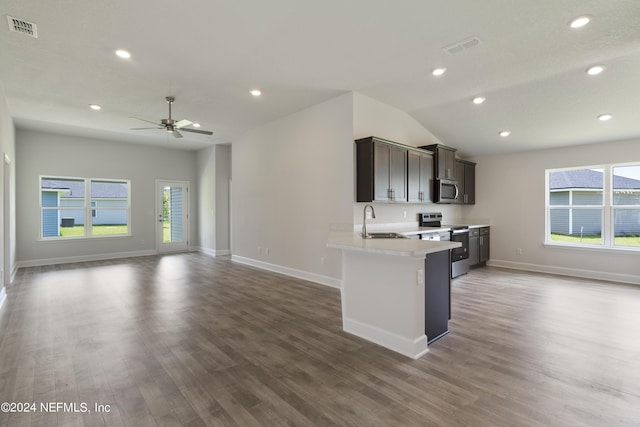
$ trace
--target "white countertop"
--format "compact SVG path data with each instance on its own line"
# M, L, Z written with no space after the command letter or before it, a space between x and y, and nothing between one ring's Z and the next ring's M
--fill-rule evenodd
M393 239L363 239L359 233L347 231L330 231L328 239L327 246L332 248L355 251L375 253L398 256L415 257L423 257L427 254L453 249L461 246L461 243L449 241L432 241L407 238ZM423 231L416 231L416 227L412 227L410 231L404 232L394 228L392 231L404 234L416 234L427 230L431 231L431 228L422 228Z

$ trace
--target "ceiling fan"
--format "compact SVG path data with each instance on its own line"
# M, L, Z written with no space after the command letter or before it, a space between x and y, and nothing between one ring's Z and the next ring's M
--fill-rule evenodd
M181 120L177 121L172 119L172 105L176 98L167 95L166 100L169 105L169 115L168 119L163 119L158 123L148 120L136 117L131 117L148 123L154 124L157 127L135 128L131 128L131 130L161 129L162 129L172 134L176 138L182 138L182 134L177 130L188 132L203 134L208 135L212 135L213 132L203 130L186 128L184 127L193 124L193 122L186 120Z

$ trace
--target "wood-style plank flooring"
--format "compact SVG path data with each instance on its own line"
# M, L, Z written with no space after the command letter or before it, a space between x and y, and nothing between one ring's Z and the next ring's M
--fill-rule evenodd
M428 354L415 361L342 332L339 290L194 253L55 266L21 269L15 282L7 288L8 299L0 311L0 402L36 402L37 411L26 413L0 413L0 426L204 426L311 426L640 426L640 287L488 268L476 269L453 282L451 334L432 344ZM56 411L42 412L40 402L76 404ZM110 412L95 412L95 404L103 405Z

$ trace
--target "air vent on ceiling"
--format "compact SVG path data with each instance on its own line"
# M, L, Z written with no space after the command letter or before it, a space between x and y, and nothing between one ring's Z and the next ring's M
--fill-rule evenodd
M480 39L473 35L472 37L459 41L453 44L443 48L444 51L450 54L456 54L461 52L467 49L473 48L481 43Z
M7 20L11 31L16 32L30 36L36 38L38 37L37 32L37 24L29 22L22 19L17 18L13 17L7 15Z

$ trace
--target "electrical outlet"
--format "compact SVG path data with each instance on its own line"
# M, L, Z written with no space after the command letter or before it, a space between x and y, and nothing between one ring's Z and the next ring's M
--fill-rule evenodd
M425 279L424 275L424 271L423 269L419 269L417 272L417 284L418 286L424 284L424 279Z
M516 250L516 254L518 255L522 255L523 253L523 249L521 248L517 248Z
M265 248L265 255L267 255L268 257L269 253L269 248L267 248L269 247Z
M325 257L320 257L320 264L323 265L326 263Z
M366 213L366 219L373 219L372 214L373 213L369 210L367 210Z
M406 220L407 216L407 212L405 209L403 212L403 218L405 218Z

